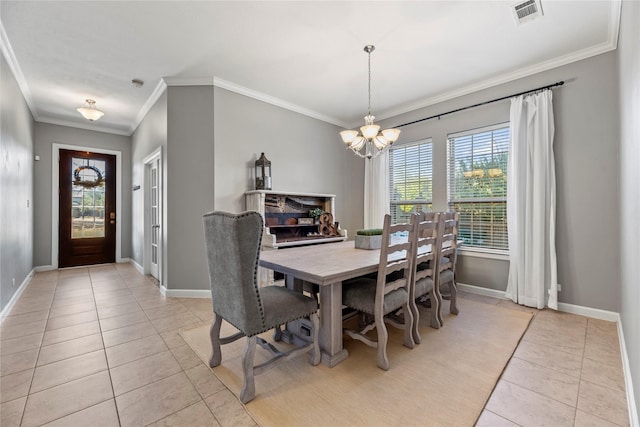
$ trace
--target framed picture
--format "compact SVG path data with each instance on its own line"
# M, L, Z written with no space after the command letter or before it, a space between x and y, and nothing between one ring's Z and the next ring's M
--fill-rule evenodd
M313 218L298 218L298 224L305 225L313 225Z

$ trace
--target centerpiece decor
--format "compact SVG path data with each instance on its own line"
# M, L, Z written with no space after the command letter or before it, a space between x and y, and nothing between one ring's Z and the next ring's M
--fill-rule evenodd
M381 248L383 230L378 228L379 229L371 229L357 230L355 238L355 248L362 249L372 250Z

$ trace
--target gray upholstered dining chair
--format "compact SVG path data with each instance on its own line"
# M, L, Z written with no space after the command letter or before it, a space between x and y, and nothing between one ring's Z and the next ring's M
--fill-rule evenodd
M413 337L413 311L410 307L410 296L412 257L412 244L415 222L408 224L391 224L391 217L387 214L384 219L382 240L377 278L363 277L351 280L343 284L342 304L364 314L360 330L345 329L344 333L350 337L377 349L377 365L384 370L388 370L389 364L387 353L388 332L386 328L385 322L404 330L404 345L412 349L415 345ZM403 315L402 324L398 319L387 316L397 311L402 308ZM408 239L395 239L391 237L395 233L408 233ZM374 329L377 333L377 341L365 335Z
M308 352L311 356L311 364L316 365L321 361L318 340L319 320L318 301L280 286L257 287L257 272L263 229L263 220L258 212L245 212L238 214L216 211L204 215L205 242L209 267L212 302L215 318L210 331L212 354L209 364L213 369L222 362L221 345L227 344L246 336L247 340L242 360L243 372L243 385L239 399L245 404L255 397L255 385L254 376L265 372L276 364ZM273 345L257 335L272 329L276 330L275 338L279 340L279 327L287 322L309 316L312 324L312 341L283 353ZM257 343L271 353L272 359L254 367L254 358ZM240 331L228 337L219 337L223 319Z
M460 313L457 306L457 288L455 278L455 273L459 235L458 231L459 223L459 212L452 211L443 213L442 215L444 226L443 225L442 246L439 267L438 284L440 291L444 294L443 290L448 288L448 294L450 301L450 314L456 314Z
M414 261L411 276L410 296L412 303L410 307L413 311L414 322L413 337L416 344L421 342L418 326L419 322L419 313L415 301L419 298L428 296L431 302L431 317L430 326L436 329L442 326L440 311L441 298L438 283L438 277L441 241L444 224L439 213L429 213L425 215L415 215L413 219L416 223L412 248Z

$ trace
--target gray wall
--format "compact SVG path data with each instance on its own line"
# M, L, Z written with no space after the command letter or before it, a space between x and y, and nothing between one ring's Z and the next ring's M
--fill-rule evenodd
M162 169L167 170L167 98L166 90L156 102L132 135L132 185L141 185L140 190L132 191L132 258L139 266L144 266L144 228L145 222L144 199L146 189L144 159L160 148L162 152ZM166 251L163 251L163 259L161 264L163 268L162 277L166 277ZM167 199L166 188L166 174L163 174L164 181L162 186L163 200ZM162 247L166 246L164 239L166 234L162 233ZM166 217L166 202L163 206L163 217Z
M640 248L640 90L640 26L640 3L625 1L622 5L621 25L618 54L619 79L620 85L620 194L620 211L621 243L620 247L621 265L621 322L627 350L635 398L636 409L640 408Z
M33 191L33 171L34 122L27 104L11 71L3 55L0 54L0 209L0 311L4 308L27 277L33 268L33 212L34 208Z
M54 143L83 147L107 149L122 152L122 177L121 214L119 219L121 227L121 258L127 258L131 256L131 137L37 122L35 126L35 143L34 154L40 156L40 161L35 163L34 216L34 265L39 266L52 266L52 190L51 186L52 174L52 152Z
M164 201L164 248L162 284L170 290L204 290L209 288L202 227L202 214L215 209L238 212L245 209L244 192L253 189L253 165L262 150L272 162L274 189L286 191L336 194L336 219L351 233L362 225L364 161L344 149L336 126L213 86L171 86L157 102L132 136L133 185L143 185L142 191L134 192L132 202L133 259L142 266L144 261L144 158L161 146L163 151Z
M168 87L167 92L167 156L168 160L165 177L167 191L166 208L167 215L164 220L166 236L167 274L164 284L168 289L209 289L209 281L204 246L202 215L214 209L214 108L213 86L190 86L188 87Z
M272 164L272 189L280 191L336 194L336 211L334 217L352 238L356 229L363 227L364 181L364 160L346 150L339 136L341 129L336 126L244 96L215 87L215 207L220 210L239 211L246 209L244 192L255 189L253 174L255 161L263 151Z
M557 184L557 231L558 275L562 290L558 297L560 302L618 312L620 308L618 231L613 227L603 227L602 213L616 209L619 205L618 179L617 110L616 52L611 52L458 98L386 120L384 124L394 126L414 120L564 80L567 84L554 90L554 108L556 131L554 146ZM508 121L510 102L506 100L402 128L401 141L409 142L428 137L433 137L434 175L434 209L443 210L447 208L446 181L446 135L450 133ZM507 288L508 261L460 256L459 282L503 291ZM598 250L593 249L597 241Z

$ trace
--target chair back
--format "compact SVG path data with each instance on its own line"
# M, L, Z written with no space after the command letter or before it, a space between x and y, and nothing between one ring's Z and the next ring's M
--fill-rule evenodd
M404 289L408 298L411 281L411 271L413 264L413 247L414 223L407 223L391 224L391 217L388 213L384 218L382 241L381 245L379 266L377 278L376 299L375 303L376 311L382 310L384 302L384 297L392 292L400 289ZM398 233L406 234L407 238L394 235Z
M436 282L438 277L441 248L441 242L444 226L441 213L437 212L430 212L416 215L411 219L415 226L413 241L413 251L414 265L412 271L412 292L415 291L415 282L429 278ZM412 293L412 298L414 299L419 296Z
M450 270L455 273L455 268L457 256L458 228L459 218L459 213L454 211L450 212L446 212L442 214L443 222L443 229L439 270L440 271Z
M250 211L237 214L218 211L204 214L205 243L209 268L211 296L214 312L245 333L262 329L265 323L264 314L257 284L257 272L263 229L263 220L259 213Z

